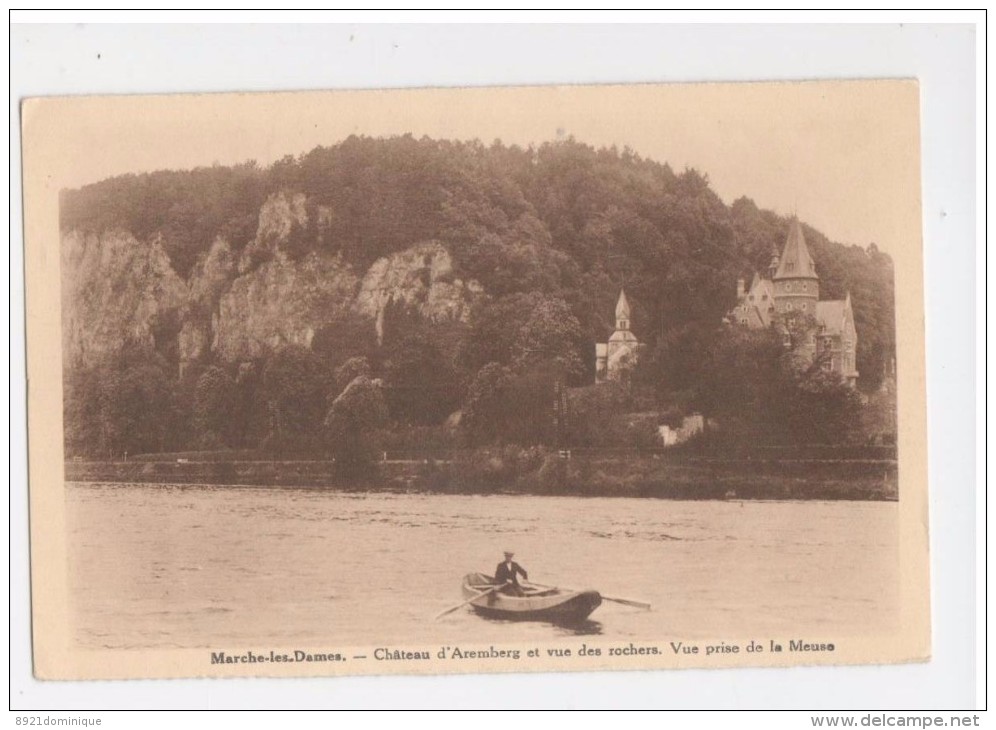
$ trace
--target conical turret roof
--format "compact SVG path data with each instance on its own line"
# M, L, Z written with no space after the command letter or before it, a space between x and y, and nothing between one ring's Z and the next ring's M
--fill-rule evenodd
M818 279L815 269L815 264L809 252L805 242L801 226L797 218L792 218L787 239L774 279L800 278L813 279Z

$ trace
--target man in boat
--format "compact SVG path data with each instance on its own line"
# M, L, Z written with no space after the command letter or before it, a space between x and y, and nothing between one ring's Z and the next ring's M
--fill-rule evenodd
M526 595L519 584L517 576L521 574L524 580L528 580L527 572L517 563L513 561L514 553L510 551L504 551L504 561L498 564L495 574L494 580L494 584L502 586L498 591L507 595L520 596Z

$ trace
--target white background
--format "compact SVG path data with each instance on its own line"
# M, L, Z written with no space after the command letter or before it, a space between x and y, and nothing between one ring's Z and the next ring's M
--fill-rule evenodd
M985 47L984 27L939 25L981 22L979 13L911 14L702 14L494 13L432 14L387 12L317 17L321 22L355 21L357 43L335 47L322 25L102 25L99 14L15 15L15 22L57 20L64 25L13 25L11 32L11 237L10 241L11 587L11 708L36 711L132 708L552 707L767 708L842 710L966 709L984 705L975 649L982 651L982 605L977 594L977 548L984 526L978 483L984 463L976 438L985 410L977 407L977 294L981 296L984 250L977 250L976 231L983 212L976 195L984 168L976 123L977 48ZM69 683L37 682L31 677L25 426L23 243L20 218L19 99L33 95L576 83L839 78L919 77L922 97L923 191L928 387L933 659L923 665L777 669L291 680L194 680ZM556 25L359 25L363 23L408 20L436 23L455 19L467 23L529 21ZM185 22L246 20L214 12L178 16ZM316 16L281 13L275 18L284 22L314 21ZM115 13L110 19L147 22L149 18ZM689 25L682 22L718 20L731 24ZM815 24L880 21L882 25ZM250 21L274 20L273 16L249 16ZM755 24L759 21L805 24Z

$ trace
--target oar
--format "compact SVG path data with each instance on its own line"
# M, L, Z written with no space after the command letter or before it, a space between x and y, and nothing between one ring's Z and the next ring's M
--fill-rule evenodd
M613 597L602 594L600 594L602 599L608 601L630 606L642 608L649 610L651 609L651 604L646 602L629 599ZM559 588L556 586L552 586L529 581L531 585L543 588L554 589ZM559 587L564 590L575 591L578 589L572 589L561 587Z
M446 610L435 616L433 620L437 620L446 615L466 605L479 598L489 594L504 586L497 585L492 588L468 599L460 604Z

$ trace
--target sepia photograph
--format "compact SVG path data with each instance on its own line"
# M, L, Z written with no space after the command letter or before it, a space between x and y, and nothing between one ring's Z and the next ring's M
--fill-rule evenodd
M778 666L926 661L930 654L919 147L919 88L914 79L766 83L570 86L53 98L24 102L29 372L45 386L30 396L35 673L45 679L403 674Z

